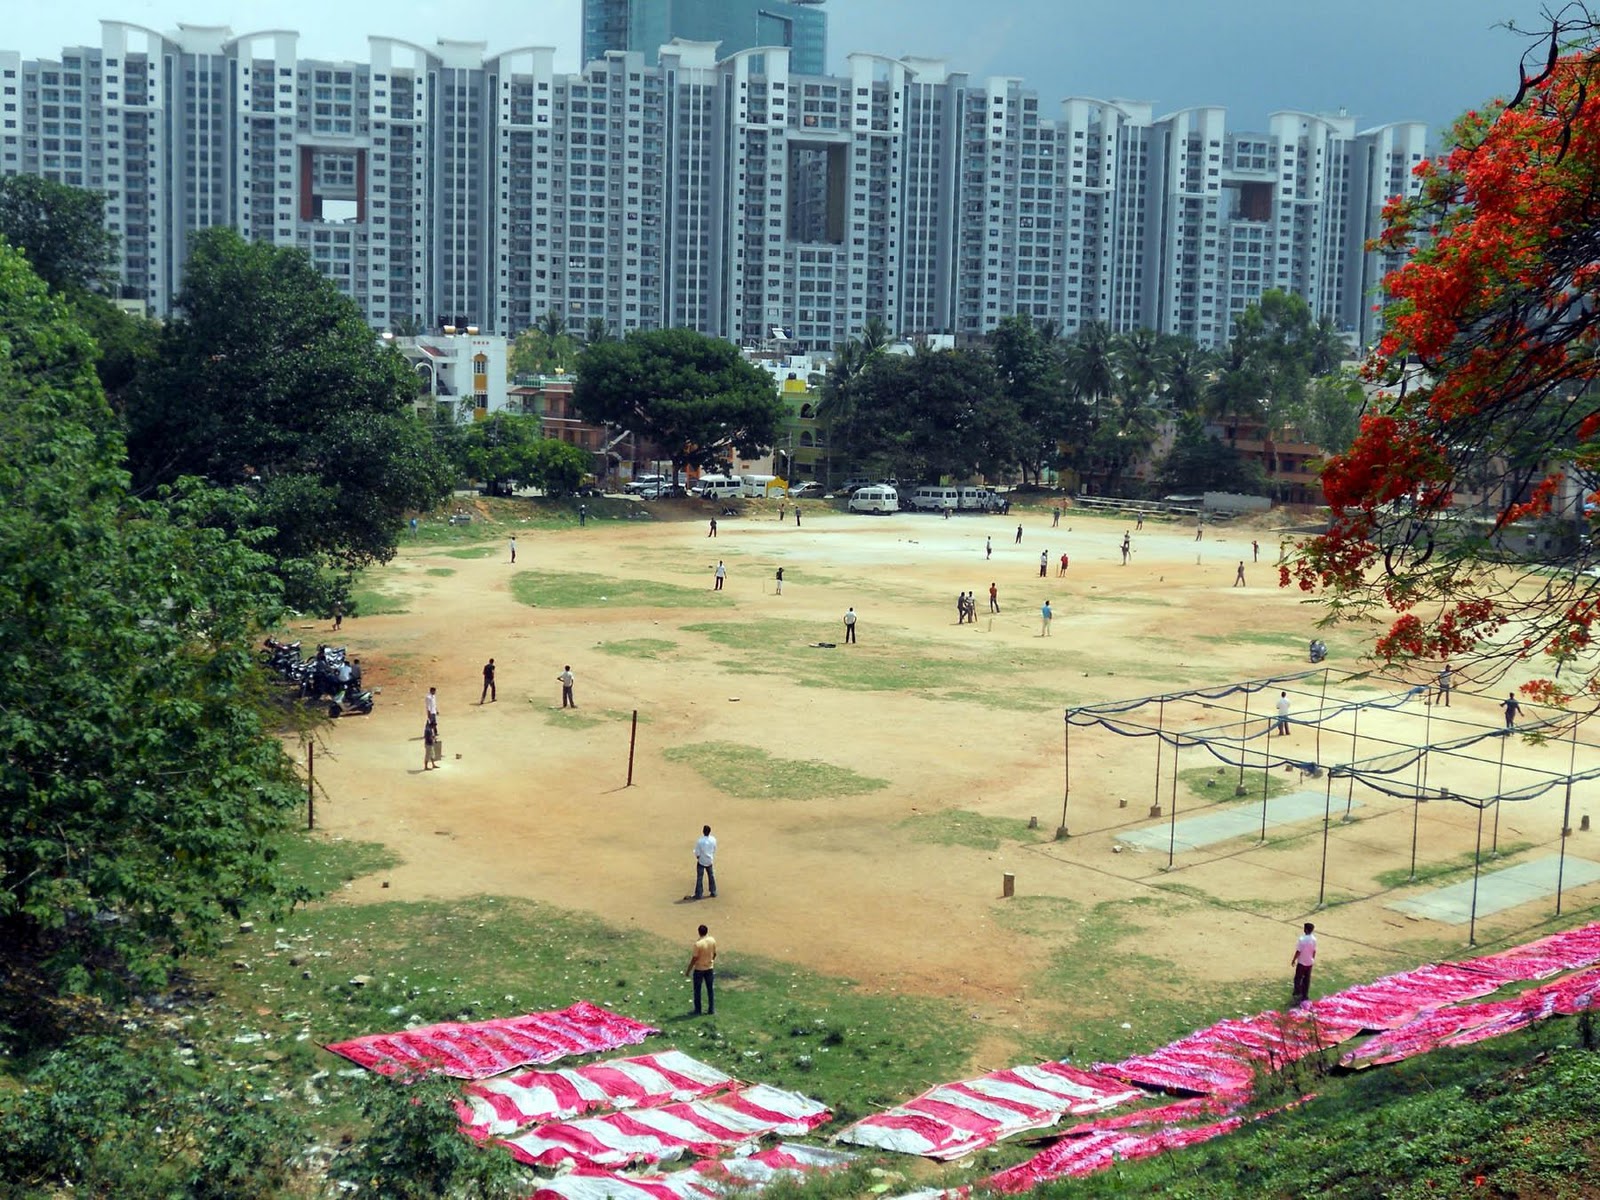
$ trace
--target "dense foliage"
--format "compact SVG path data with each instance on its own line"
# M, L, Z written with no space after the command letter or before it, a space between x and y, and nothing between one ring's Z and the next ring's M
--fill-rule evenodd
M633 331L621 340L599 340L587 346L580 358L573 404L586 421L626 428L659 446L678 472L686 466L710 468L728 464L733 456L754 457L772 446L783 410L771 375L743 360L733 344L684 329Z
M36 962L56 982L79 988L104 969L159 980L175 952L210 940L223 917L272 888L273 868L263 840L298 794L281 747L262 727L251 648L257 627L275 608L269 561L243 539L194 521L220 505L189 481L151 503L131 500L122 466L122 440L94 376L94 348L14 251L0 250L0 393L0 486L9 501L0 510L0 766L0 942L9 954Z
M457 467L463 476L483 482L491 494L505 494L519 487L538 488L549 496L569 496L581 486L595 464L592 454L560 439L541 437L541 423L537 417L497 414L487 420L474 423L460 431L454 442Z
M175 316L162 330L157 359L130 390L127 409L129 459L136 485L145 493L189 475L205 479L212 487L249 496L244 526L265 533L260 548L270 556L292 607L326 612L347 594L351 573L393 557L404 512L431 506L448 492L450 465L412 409L416 380L398 352L378 344L355 306L299 252L245 241L234 231L216 228L195 235ZM217 513L224 527L238 505Z
M0 177L0 237L22 252L35 272L53 292L106 291L115 279L116 238L105 226L105 197L100 193L75 188L36 176L23 174Z
M1323 480L1334 519L1327 534L1308 543L1291 574L1303 589L1323 591L1337 608L1364 612L1381 606L1400 614L1377 648L1388 659L1470 657L1469 679L1497 677L1526 659L1542 657L1554 679L1528 685L1528 691L1559 702L1596 690L1592 632L1600 601L1591 569L1597 561L1589 506L1600 480L1600 237L1600 35L1586 12L1569 7L1577 22L1555 25L1544 69L1526 77L1514 99L1469 113L1457 123L1450 152L1418 166L1421 188L1415 199L1390 201L1382 247L1414 253L1386 282L1385 335L1368 369L1393 389L1364 420L1351 448L1330 463ZM1537 593L1516 588L1519 575L1549 567Z

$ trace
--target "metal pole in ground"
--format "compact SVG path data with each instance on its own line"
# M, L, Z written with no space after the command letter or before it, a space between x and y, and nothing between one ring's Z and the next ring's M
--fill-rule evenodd
M1264 751L1263 768L1262 817L1260 835L1258 844L1264 844L1266 840L1267 811L1268 793L1271 775L1270 768L1270 749L1276 719L1269 719L1266 746Z
M1476 909L1482 854L1481 846L1483 821L1483 804L1478 804L1478 812L1473 884L1471 896L1469 934L1469 946L1476 946L1475 933ZM1498 810L1498 797L1495 803Z
M1499 767L1495 792L1495 814L1492 841L1491 858L1498 858L1498 832L1500 817L1500 799L1502 791L1505 760L1506 744L1509 739L1509 733L1502 736L1500 743Z
M633 786L633 775L637 728L637 710L633 710L630 731L630 740L627 773L627 781L625 786L629 787Z
M1426 768L1429 745L1431 741L1431 706L1426 708L1424 742L1418 761L1418 770L1414 790L1413 813L1413 832L1409 881L1415 881L1420 819L1420 805L1426 778Z
M1569 766L1565 789L1560 845L1555 915L1559 917L1562 911L1565 852L1567 841L1570 835L1570 809L1572 789L1572 774L1575 767L1576 739L1578 720L1574 715L1570 745Z
M314 743L308 743L307 748L307 827L308 831L314 830Z
M1067 813L1070 796L1070 709L1064 711L1064 783L1063 806L1061 822L1057 832L1058 839L1068 836Z
M1178 757L1180 746L1179 738L1175 736L1174 741L1174 762L1172 770L1171 801L1171 809L1169 827L1169 857L1167 868L1172 869L1174 861L1175 847L1176 801L1179 775L1178 770Z
M1150 814L1152 818L1161 816L1161 808L1159 799L1161 779L1162 741L1164 726L1164 706L1165 700L1163 696L1158 702L1158 728L1156 732L1156 757L1153 801Z
M1358 739L1359 716L1363 705L1358 704L1354 711L1352 726L1352 738L1351 763L1352 768L1358 760L1357 747ZM1352 820L1351 811L1353 804L1353 788L1355 780L1355 775L1352 769L1347 795L1347 803L1346 812L1342 819L1346 824Z
M1322 847L1321 867L1319 881L1319 894L1317 907L1319 911L1325 904L1325 888L1329 838L1329 829L1331 822L1331 799L1332 773L1330 769L1327 773L1325 799L1325 814Z
M1321 770L1320 751L1320 736L1324 712L1330 668L1325 666L1319 702L1319 709L1314 738L1314 765Z
M1247 793L1244 785L1245 767L1245 759L1244 744L1248 738L1250 691L1247 686L1244 692L1243 725L1241 736L1241 748L1238 781L1236 787L1236 795L1242 797Z

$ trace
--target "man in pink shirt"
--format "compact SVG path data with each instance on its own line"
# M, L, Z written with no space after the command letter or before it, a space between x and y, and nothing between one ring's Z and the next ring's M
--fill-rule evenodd
M1308 999L1311 977L1317 949L1313 923L1306 922L1303 927L1303 934L1298 940L1291 960L1294 967L1293 1000L1294 1005L1304 1004Z

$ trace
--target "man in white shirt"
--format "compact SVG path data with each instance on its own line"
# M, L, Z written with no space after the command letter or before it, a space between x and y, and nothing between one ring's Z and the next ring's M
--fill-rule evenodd
M1303 934L1298 940L1291 961L1294 967L1293 1002L1296 1006L1308 1001L1311 977L1317 949L1313 923L1306 922L1303 927Z
M425 709L428 722L437 723L438 710L437 705L436 687L430 687L425 700Z
M856 628L857 618L852 605L847 611L843 618L845 629L845 643L850 644L856 642Z
M706 885L708 882L710 898L716 898L717 892L714 871L714 859L718 842L712 834L710 824L703 826L702 836L695 842L694 853L696 860L696 880L694 899L698 900L704 898Z
M1276 705L1276 733L1280 735L1287 735L1290 731L1289 718L1290 704L1286 691L1282 691Z
M576 707L575 701L573 697L574 678L570 665L565 665L563 671L556 677L562 687L562 699L561 708Z
M726 575L726 570L723 562L719 559L714 572L714 590L722 590Z

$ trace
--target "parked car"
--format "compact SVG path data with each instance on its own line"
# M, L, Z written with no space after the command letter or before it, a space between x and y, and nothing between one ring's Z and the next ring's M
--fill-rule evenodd
M813 480L809 480L797 484L789 489L789 496L794 499L814 499L822 497L826 490L820 482Z
M863 487L872 486L874 481L867 477L853 477L844 481L839 490L848 496Z

